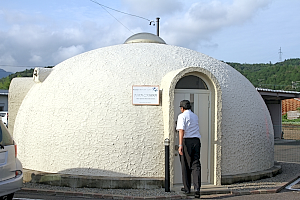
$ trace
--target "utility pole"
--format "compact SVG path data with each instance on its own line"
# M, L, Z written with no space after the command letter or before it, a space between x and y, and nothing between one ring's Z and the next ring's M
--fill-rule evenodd
M279 53L279 62L283 61L282 60L282 53L281 48L280 46Z

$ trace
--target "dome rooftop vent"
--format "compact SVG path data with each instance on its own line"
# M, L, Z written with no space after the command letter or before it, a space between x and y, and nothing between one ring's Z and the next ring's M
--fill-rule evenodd
M164 40L158 36L150 33L139 33L134 35L133 35L127 39L124 43L124 44L135 43L153 43L166 44Z

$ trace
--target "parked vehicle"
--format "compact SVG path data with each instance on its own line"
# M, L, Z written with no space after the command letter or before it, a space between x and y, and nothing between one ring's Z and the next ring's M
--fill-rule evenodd
M1 120L0 121L0 200L3 199L9 199L7 200L13 199L14 193L19 190L21 189L23 180L23 171L21 162L18 160L17 155L17 147L12 137L8 131L7 127L5 126Z
M2 119L2 121L7 128L8 126L8 112L6 111L0 111L0 115Z

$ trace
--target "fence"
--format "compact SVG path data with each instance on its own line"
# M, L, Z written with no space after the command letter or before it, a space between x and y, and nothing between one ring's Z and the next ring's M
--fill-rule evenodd
M282 139L280 140L275 140L274 147L274 157L275 161L290 162L295 162L300 163L300 125L287 125L283 124L281 128L282 128L282 134L283 132ZM279 127L274 126L274 129Z
M283 136L282 134L283 139L290 140L300 140L300 125L284 124L282 126L282 130Z

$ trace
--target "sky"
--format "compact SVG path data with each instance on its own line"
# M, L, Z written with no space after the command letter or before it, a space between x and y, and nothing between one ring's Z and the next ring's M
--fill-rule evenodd
M156 21L156 17L160 17L160 36L169 45L174 45L189 48L226 62L251 63L275 63L292 58L300 58L300 0L294 0L108 0L28 0L24 1L18 0L0 0L0 68L10 72L15 72L37 67L54 66L69 58L94 49L121 44L128 38L136 33L145 32L156 34L156 26L150 25L150 21Z

